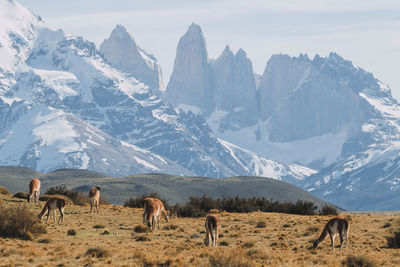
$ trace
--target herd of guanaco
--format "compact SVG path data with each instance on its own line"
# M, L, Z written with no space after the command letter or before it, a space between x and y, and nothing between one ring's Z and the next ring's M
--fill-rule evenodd
M320 235L313 243L313 248L317 248L318 246L325 238L329 234L331 241L332 250L334 250L335 237L339 234L340 242L340 250L343 248L343 240L347 251L347 244L350 226L349 219L337 217L331 219L327 222ZM163 214L167 222L169 221L169 216L161 200L156 198L144 198L143 215L143 223L145 223L154 230L157 223L159 230L160 228L161 217ZM68 200L60 196L50 196L46 202L44 207L37 217L41 220L47 211L47 218L46 223L48 222L51 211L53 211L54 223L56 222L56 209L58 209L60 213L58 223L63 222L64 218L64 208ZM219 234L221 226L220 220L216 214L207 214L205 222L206 235L204 239L204 244L207 246L217 247ZM98 213L98 210L101 188L96 185L89 192L90 212ZM29 184L29 194L27 200L29 202L34 201L35 203L39 201L40 187L40 180L34 177Z

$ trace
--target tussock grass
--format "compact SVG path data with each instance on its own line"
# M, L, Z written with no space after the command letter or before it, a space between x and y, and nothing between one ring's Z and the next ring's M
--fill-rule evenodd
M348 267L373 267L377 266L375 262L374 262L370 259L364 256L349 255L342 263L343 266Z
M76 234L77 234L75 229L70 229L67 231L67 235L70 236L76 236Z
M242 250L238 249L233 249L235 250L225 251L219 251L213 254L208 257L209 265L209 266L218 267L249 267L258 266L254 263L252 263L250 259L246 256Z
M3 195L11 195L11 193L6 189L8 188L3 187L5 186L0 186L0 194Z
M256 225L256 228L266 228L266 223L263 221L258 221Z
M134 232L137 233L143 233L150 232L151 230L151 229L143 225L136 225L134 228Z
M392 230L390 233L390 236L386 237L387 241L387 244L389 248L400 248L400 229L396 231Z
M13 197L16 198L23 199L27 199L29 195L28 193L24 192L18 192L14 194Z
M85 255L90 257L101 258L106 258L110 256L112 254L107 250L106 249L99 247L95 247L97 248L90 248L86 251Z
M40 235L46 233L46 229L42 226L37 216L32 213L26 206L21 206L11 207L7 208L0 206L0 236L5 237L17 238L25 240L31 240Z

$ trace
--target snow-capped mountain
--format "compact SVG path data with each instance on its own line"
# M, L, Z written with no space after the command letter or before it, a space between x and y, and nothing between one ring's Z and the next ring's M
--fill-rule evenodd
M248 74L252 63L245 59L240 49L235 56L227 46L218 60L209 60L209 68L213 81L211 88L212 96L202 103L200 99L193 103L186 101L193 93L188 85L192 82L190 77L202 77L192 73L178 88L174 83L168 84L166 96L170 88L175 94L179 91L182 95L173 104L195 111L205 116L208 123L216 136L233 144L271 159L289 163L298 163L321 170L305 179L292 181L328 201L350 209L377 208L393 208L394 202L390 200L397 193L399 180L398 162L400 158L399 149L400 110L397 101L392 97L389 87L378 80L371 74L332 52L328 57L315 56L312 60L306 54L295 58L287 55L275 55L269 60L262 76ZM175 60L174 70L182 68L182 61ZM246 113L250 115L246 126L241 122ZM242 54L243 60L233 63L237 54ZM179 58L192 58L192 53L184 55L180 54ZM200 30L196 33L201 36L190 40L204 39ZM240 111L240 119L233 114ZM194 48L199 44L194 40ZM258 85L255 91L254 84ZM235 69L237 74L232 74Z
M264 173L266 169L273 170L276 163L237 147L234 152L228 143L216 138L202 116L174 108L152 93L155 87L148 81L162 76L157 60L136 46L135 41L122 26L118 26L101 46L102 54L97 50L95 44L80 37L66 36L62 30L55 31L46 27L45 23L14 1L1 0L0 5L2 16L0 58L7 54L7 62L2 62L0 105L0 164L7 165L11 164L31 167L44 172L59 168L84 168L118 176L147 172L161 172L175 174L221 177L239 175L255 175ZM298 168L294 165L278 165L274 178L302 179L313 170ZM258 163L243 162L246 157Z
M348 148L348 152L343 154L336 162L314 174L305 181L300 183L303 187L314 194L321 196L347 208L356 210L361 209L393 210L398 209L400 173L400 105L392 98L389 88L382 84L379 90L375 91L366 88L358 94L371 105L376 115L363 124L359 135L348 140L343 149ZM350 151L359 151L354 154Z
M102 53L106 61L116 68L122 71L133 75L137 79L143 82L156 92L164 90L163 78L162 77L161 67L155 57L147 53L137 45L134 39L126 30L122 25L117 25L115 29L112 32L109 38L104 40L100 47L100 53Z

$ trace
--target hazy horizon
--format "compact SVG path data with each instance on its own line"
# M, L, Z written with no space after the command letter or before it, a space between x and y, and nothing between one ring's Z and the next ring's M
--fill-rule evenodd
M267 61L271 55L282 53L297 57L300 53L307 54L312 58L316 54L327 56L331 52L336 52L347 60L351 60L353 64L373 73L376 78L389 85L396 99L400 99L400 78L397 73L400 68L400 34L400 2L392 0L380 1L324 1L308 0L299 5L293 0L279 1L255 1L206 1L189 3L155 1L144 3L137 1L120 0L117 4L106 1L78 1L58 2L47 0L28 1L20 0L19 2L41 17L51 27L56 29L61 28L68 34L81 36L96 43L97 47L109 36L113 28L118 24L124 25L140 47L157 58L161 64L165 85L168 81L173 67L176 49L179 39L185 32L188 26L193 22L201 26L206 40L209 57L216 59L227 44L235 51L242 47L252 61L254 72L262 75Z

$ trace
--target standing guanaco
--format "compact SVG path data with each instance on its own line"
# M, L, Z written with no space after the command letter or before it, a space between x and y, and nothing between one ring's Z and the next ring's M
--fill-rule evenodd
M161 214L163 214L164 215L167 222L169 221L169 216L165 209L163 204L162 201L156 198L145 198L144 201L143 224L147 222L148 227L155 228L155 224L157 223L158 225L158 229L160 229Z
M96 186L90 190L89 193L89 199L91 207L90 210L90 214L92 211L94 205L94 213L98 212L98 207L99 203L100 195L101 188L98 186Z
M50 216L50 212L53 210L54 223L56 223L56 209L58 209L60 213L60 217L59 218L58 223L63 222L64 216L64 208L66 203L66 199L63 198L58 196L52 196L47 200L45 205L44 207L38 216L39 220L40 218L40 221L47 211L47 217L46 222L47 224Z
M217 215L213 214L209 214L206 218L205 224L206 232L206 236L204 240L205 245L208 246L212 245L212 247L216 247L218 244L219 232L221 225L220 226L220 221Z
M39 201L40 189L41 184L39 179L38 178L34 178L30 181L29 186L29 195L27 199L28 203L34 200L35 203Z
M343 237L345 241L346 251L347 247L348 235L350 227L350 223L348 219L339 217L335 217L335 218L330 219L326 224L320 236L314 241L313 246L315 248L317 248L319 244L320 243L324 240L327 235L328 234L329 234L331 241L332 250L334 250L334 243L336 235L339 234L340 240L340 250L342 249L343 245Z

